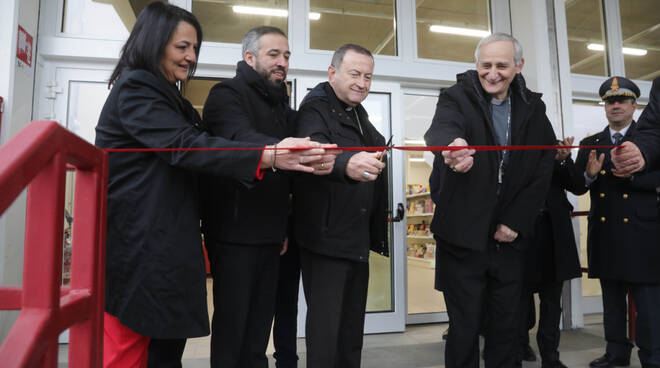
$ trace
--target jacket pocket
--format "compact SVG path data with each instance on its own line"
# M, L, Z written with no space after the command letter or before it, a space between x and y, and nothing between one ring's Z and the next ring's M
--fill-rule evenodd
M238 220L239 215L240 199L240 191L237 187L235 190L234 201L234 207L233 216L234 220Z
M328 232L330 227L330 223L332 216L332 208L333 196L333 192L328 192L328 194L326 198L325 215L323 231L324 232Z

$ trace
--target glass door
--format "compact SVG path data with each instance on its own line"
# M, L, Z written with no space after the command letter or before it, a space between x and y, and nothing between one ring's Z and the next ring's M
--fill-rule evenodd
M443 322L448 320L444 300L442 293L434 289L435 273L435 242L430 231L430 224L433 216L434 206L430 196L429 181L433 163L433 154L429 152L406 151L405 157L406 233L405 242L406 246L407 312L406 320L408 324L420 323ZM434 114L438 96L437 91L425 90L403 93L405 137L405 146L425 146L423 137L430 125Z
M404 222L391 221L389 230L390 246L390 257L384 257L372 251L369 262L370 273L365 322L365 333L377 333L401 331L405 330L405 295L403 271L405 255L405 251L403 246L405 226ZM392 135L394 145L401 144L403 140L402 127L399 121L400 111L400 88L398 84L374 81L372 85L370 94L362 104L368 112L370 120L379 132L387 139ZM403 193L404 189L402 170L403 154L396 150L388 157L389 189L389 202L388 207L391 211L400 203L404 205ZM296 106L299 107L307 92L325 79L296 79ZM300 337L304 337L304 331L306 312L306 304L301 284L299 299L298 326L298 333Z

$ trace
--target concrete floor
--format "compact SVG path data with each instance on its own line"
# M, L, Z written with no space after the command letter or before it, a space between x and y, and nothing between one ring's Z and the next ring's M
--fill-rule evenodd
M444 343L441 339L442 334L448 325L444 324L414 325L408 326L404 333L365 335L362 359L362 368L435 368L444 367ZM560 347L561 360L569 367L588 367L589 362L604 353L604 345L601 315L585 316L585 327L581 329L562 332ZM209 337L189 339L184 353L183 368L209 368ZM305 367L305 339L298 339L298 348L300 359L298 367ZM59 367L67 367L67 344L60 345ZM637 349L633 349L630 368L641 368L637 355ZM540 367L540 361L535 362L523 362L523 368ZM268 350L269 367L274 367L272 344ZM537 351L535 343L534 329L530 337L533 349Z
M444 343L441 339L442 334L448 325L444 324L414 325L408 326L404 333L365 335L362 362L362 368L433 368L444 367ZM604 344L601 315L585 316L585 327L581 329L562 332L560 347L561 360L569 367L588 367L589 362L604 353ZM209 337L189 339L184 353L183 368L209 368ZM304 339L298 339L298 348L300 359L298 367L305 367L305 344ZM59 367L66 367L66 357L67 345L61 345ZM641 368L637 355L637 349L634 349L631 359L631 368ZM524 362L523 368L540 367L540 361L535 362ZM274 367L272 344L268 350L269 366ZM537 351L534 334L536 330L532 330L531 335L532 348Z

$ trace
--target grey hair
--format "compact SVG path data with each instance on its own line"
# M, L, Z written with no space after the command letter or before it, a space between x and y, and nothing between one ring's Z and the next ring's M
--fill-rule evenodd
M517 67L521 65L523 57L522 47L519 42L516 38L508 34L504 33L494 33L494 34L487 36L480 41L476 48L475 53L475 62L478 63L480 51L480 48L485 45L498 41L509 41L513 43L514 49L514 62Z
M255 55L257 55L260 48L259 39L263 36L267 34L279 34L287 38L286 34L280 29L276 27L268 26L262 26L251 29L247 32L243 38L242 43L242 55L244 56L246 51L248 51Z
M343 59L347 51L351 51L371 57L373 62L373 56L371 52L367 49L361 46L356 44L352 44L348 43L341 46L334 52L331 62L331 66L335 68L335 69L339 69L343 61Z

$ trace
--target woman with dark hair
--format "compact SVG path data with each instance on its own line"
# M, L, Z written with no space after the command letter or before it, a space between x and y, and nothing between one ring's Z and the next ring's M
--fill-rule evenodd
M154 148L165 149L210 148L216 150L194 151L147 151L110 153L107 207L106 270L106 293L104 339L104 367L181 367L181 358L187 338L209 335L205 271L199 224L197 180L196 171L239 180L248 187L261 177L263 169L281 169L314 172L308 164L334 158L321 148L301 150L217 150L221 148L241 148L258 146L209 136L205 133L201 119L190 103L180 95L176 83L186 81L194 72L202 38L201 26L191 13L175 6L153 1L139 15L110 80L111 92L103 108L96 130L96 145L102 148ZM278 143L279 147L321 147L308 139L287 138Z

